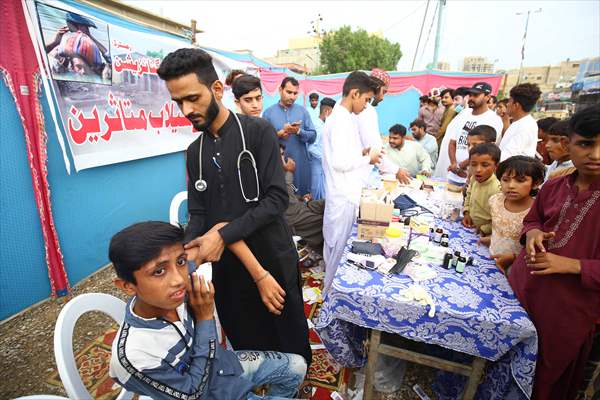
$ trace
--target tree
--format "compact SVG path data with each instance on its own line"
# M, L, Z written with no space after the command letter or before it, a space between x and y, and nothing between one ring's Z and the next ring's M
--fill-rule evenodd
M347 72L355 70L370 70L373 68L381 68L387 70L395 70L396 66L402 55L399 43L393 43L386 39L373 35L369 35L364 29L359 29L353 32L349 26L343 26L339 30L327 33L324 37L320 45L320 58L321 66L319 73L327 74L332 73Z

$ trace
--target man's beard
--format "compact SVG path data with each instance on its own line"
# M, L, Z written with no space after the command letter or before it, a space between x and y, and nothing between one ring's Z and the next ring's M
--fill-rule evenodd
M206 131L210 126L217 116L219 112L219 106L212 94L211 98L211 102L206 112L205 122L201 123L197 123L192 121L194 128L198 131ZM189 114L188 119L194 118L197 114Z

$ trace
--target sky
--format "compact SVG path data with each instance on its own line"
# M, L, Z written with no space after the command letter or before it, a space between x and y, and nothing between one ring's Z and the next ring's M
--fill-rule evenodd
M428 0L374 1L169 1L124 0L127 4L147 10L187 25L192 18L197 20L198 28L206 31L197 36L198 45L228 50L251 49L256 57L272 57L280 49L288 48L288 38L306 36L318 14L322 17L321 28L330 31L345 25L373 32L381 31L386 39L400 44L403 55L398 64L398 70L410 72ZM521 50L527 10L542 10L530 14L524 62L524 66L554 65L568 58L572 60L600 56L600 0L557 0L535 1L513 0L448 0L443 12L439 60L450 62L452 70L461 70L464 56L483 56L496 63L496 69L518 68L521 60ZM430 0L414 70L423 69L432 60L437 22L431 24L438 0Z

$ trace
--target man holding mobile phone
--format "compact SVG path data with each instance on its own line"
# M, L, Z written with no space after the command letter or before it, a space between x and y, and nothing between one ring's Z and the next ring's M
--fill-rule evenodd
M299 93L299 83L294 77L285 77L282 82L279 89L280 97L280 101L264 111L263 117L270 122L277 131L277 135L281 144L285 145L286 155L291 157L296 162L296 169L294 175L294 184L298 189L298 194L302 196L310 192L311 184L311 176L310 159L307 147L308 144L312 144L316 138L316 131L308 111L303 107L295 103Z

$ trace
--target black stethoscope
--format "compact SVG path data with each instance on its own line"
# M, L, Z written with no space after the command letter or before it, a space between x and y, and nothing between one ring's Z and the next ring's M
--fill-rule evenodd
M243 128L237 114L232 112L237 122L240 132L240 137L241 135L243 149L239 154L237 160L237 170L240 187L244 200L248 203L258 201L260 192L258 174L255 159L253 155L246 147ZM254 170L257 192L256 197L252 198L248 198L245 193L242 181L240 166L246 155L249 160ZM202 155L204 132L202 132L200 137L199 160L199 179L194 182L195 189L200 192L206 191L207 187L207 182L202 177Z

